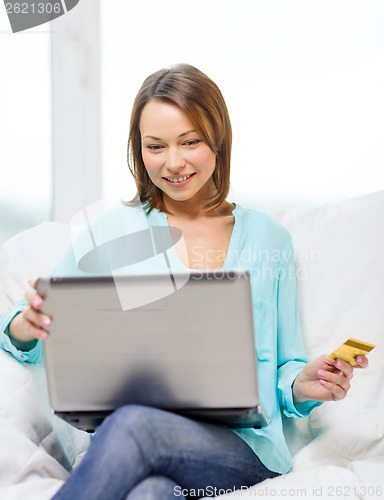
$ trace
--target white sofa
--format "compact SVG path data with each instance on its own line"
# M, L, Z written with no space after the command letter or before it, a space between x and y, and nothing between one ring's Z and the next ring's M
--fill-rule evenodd
M288 210L273 214L292 234L295 250L303 338L310 358L331 351L350 336L378 345L369 356L370 368L355 374L348 397L341 402L324 404L303 420L285 419L286 437L293 455L293 469L291 473L262 483L241 493L242 498L269 496L276 498L325 498L374 499L384 497L384 392L381 387L384 376L382 357L384 314L384 191L308 210ZM0 360L0 498L5 500L24 499L46 500L52 496L84 454L89 443L88 435L72 428L51 414L47 397L44 367L20 363L1 350ZM70 239L68 227L55 223L46 223L19 234L4 245L0 253L0 313L24 295L27 280L50 272L63 255ZM238 498L240 493L225 494L222 498Z

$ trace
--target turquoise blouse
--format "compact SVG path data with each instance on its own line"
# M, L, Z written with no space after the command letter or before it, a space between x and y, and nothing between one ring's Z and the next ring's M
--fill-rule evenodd
M302 417L309 415L312 409L320 404L317 400L296 404L293 399L292 388L294 380L303 368L307 360L301 337L295 273L294 255L291 238L287 230L268 216L260 212L235 205L233 212L235 223L222 269L246 269L250 272L258 369L260 400L271 420L271 425L262 429L238 429L232 430L248 443L267 468L280 473L287 473L291 467L291 457L283 435L281 411L287 416ZM77 261L94 246L121 236L156 226L168 226L167 215L154 209L148 216L141 208L119 205L114 209L96 217L89 222L79 223L79 230L72 246L53 274L57 276L80 275L88 274L78 268ZM35 363L43 361L43 353L41 340L31 351L20 351L11 342L7 332L8 324L26 303L23 299L0 319L0 344L3 349L11 353L20 361ZM114 275L118 273L164 272L164 255L154 250L152 255L138 263L113 271ZM174 272L186 270L173 246L167 252L167 267L171 266Z

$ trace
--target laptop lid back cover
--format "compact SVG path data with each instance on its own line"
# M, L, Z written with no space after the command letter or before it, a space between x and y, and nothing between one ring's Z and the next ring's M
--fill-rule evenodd
M44 311L53 317L49 338L43 343L51 404L55 411L108 411L127 403L144 404L171 409L218 408L236 408L255 407L258 403L256 360L249 275L245 272L214 272L192 273L186 284L173 293L147 304L127 310L122 309L113 277L67 278L55 278L39 280L39 292L46 296ZM157 275L153 276L128 276L120 278L129 293L135 294L140 288L161 286L161 280L169 280L169 276Z

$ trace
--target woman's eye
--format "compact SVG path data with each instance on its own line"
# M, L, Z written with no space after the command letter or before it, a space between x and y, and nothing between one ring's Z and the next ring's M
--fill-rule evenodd
M185 143L188 146L194 146L198 144L200 142L202 142L198 139L194 139L196 140L190 140Z
M147 148L148 149L152 151L159 151L162 147L163 146L157 145L148 145Z

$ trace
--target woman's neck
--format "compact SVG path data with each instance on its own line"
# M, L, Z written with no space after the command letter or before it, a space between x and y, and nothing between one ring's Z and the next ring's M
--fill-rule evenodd
M188 220L192 221L197 219L217 217L231 215L234 207L231 203L224 201L217 207L213 208L206 208L206 206L209 202L217 193L216 189L211 188L209 193L207 189L202 189L191 198L187 200L179 201L181 200L176 200L163 193L163 201L166 211L173 217L180 219Z
M207 218L227 216L231 215L234 208L234 205L226 201L222 202L218 207L207 209L204 205L208 203L208 199L204 204L196 204L193 200L177 201L169 199L164 200L164 207L171 217L176 217L179 219L191 220L191 221L204 218Z

